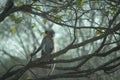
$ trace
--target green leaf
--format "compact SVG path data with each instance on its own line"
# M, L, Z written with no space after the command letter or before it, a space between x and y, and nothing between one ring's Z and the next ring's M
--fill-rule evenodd
M16 19L15 15L13 14L9 16L9 17L11 21L15 21Z
M14 27L9 31L13 34L16 34L17 30L16 32L17 25L15 23Z
M31 78L30 76L25 79L27 80L33 80L32 77Z
M30 13L26 13L26 15L30 16L31 14Z
M46 36L45 32L41 32L40 35L42 36Z
M19 2L17 5L17 7L19 7L23 5L23 2Z
M75 36L78 37L78 32L75 32Z
M78 9L79 8L80 8L85 5L85 3L81 1L77 4Z
M41 10L41 7L39 6L36 8L39 10Z
M51 20L55 20L55 17L51 16L53 17L50 17Z
M57 22L61 22L62 21L62 17L66 15L56 15L54 16L53 16L49 19L56 21Z
M47 19L45 17L43 20L44 25L45 24L47 23Z
M16 23L20 23L23 19L23 17L18 17L15 22Z
M96 34L100 35L103 34L102 30L97 29L96 32Z
M61 5L57 5L57 9L60 9L61 7Z
M114 12L118 11L117 10L117 7L116 6L112 6L111 10Z
M32 28L36 27L37 26L36 23L32 23Z
M61 22L62 21L62 17L64 16L60 15L57 15L53 18L56 18L54 20L58 22Z
M91 0L95 3L98 1L96 0Z

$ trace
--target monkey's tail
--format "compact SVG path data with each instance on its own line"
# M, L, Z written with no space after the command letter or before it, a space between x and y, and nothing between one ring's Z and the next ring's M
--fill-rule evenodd
M51 66L51 70L48 72L48 76L52 75L52 74L55 69L56 64L52 64Z

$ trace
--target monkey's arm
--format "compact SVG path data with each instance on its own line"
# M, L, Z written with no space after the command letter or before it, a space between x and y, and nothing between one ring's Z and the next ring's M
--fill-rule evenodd
M44 38L46 37L44 37L41 44L37 49L38 50L34 50L36 51L32 53L31 56L32 57L33 56L41 50L43 45L44 45L46 39Z

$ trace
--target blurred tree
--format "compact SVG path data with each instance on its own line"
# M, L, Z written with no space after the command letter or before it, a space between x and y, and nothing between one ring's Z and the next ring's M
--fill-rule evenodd
M66 80L66 78L73 80L87 80L115 80L113 79L119 80L120 70L119 72L120 64L120 56L119 52L120 48L120 7L119 0L101 0L103 1L97 0L56 0L58 1L52 0L14 0L14 6L7 7L11 9L6 10L6 5L0 3L0 41L1 39L0 48L0 68L2 69L0 72L0 80L25 80L29 78L36 80L50 80L54 79L58 80L62 78ZM38 48L44 35L44 30L51 28L56 32L55 39L55 45L56 51L51 56L47 56L43 59L41 56L41 52L35 52ZM46 75L51 69L51 64L56 64L55 70L52 75ZM7 4L11 4L6 2L10 0L5 1L1 0L1 2ZM37 54L33 57L29 56L33 53ZM51 61L48 60L55 58L55 60Z

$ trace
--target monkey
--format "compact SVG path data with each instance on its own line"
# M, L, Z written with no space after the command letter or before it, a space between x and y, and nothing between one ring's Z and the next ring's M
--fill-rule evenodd
M41 57L44 56L51 55L53 50L54 50L54 42L53 38L55 33L53 30L46 30L45 33L46 35L43 39L40 46L39 47L35 52L30 55L33 56L38 52L41 50Z
M41 50L41 58L44 58L44 56L48 56L51 55L54 50L54 41L53 36L54 38L55 32L52 30L46 30L45 32L46 36L44 37L40 46L35 52L31 54L31 57L35 55L35 54ZM52 74L55 68L55 64L50 64L51 68L52 69L48 72L47 76L48 74L48 76ZM51 59L47 61L51 61L54 59Z
M42 51L41 55L43 56L44 55L51 55L51 54L54 49L54 40L53 42L54 31L52 30L48 31L45 31L46 35L43 40L43 44L44 43L42 47Z
M51 55L53 53L54 49L54 42L53 38L55 34L56 33L52 30L46 30L45 33L46 35L43 39L41 44L37 50L35 52L31 54L31 57L35 55L35 54L41 50L41 58L45 58L47 56ZM49 71L47 75L50 76L53 72L55 68L55 64L51 64L50 67L51 65L51 70ZM47 60L47 61L51 61L54 59L49 59L51 60Z
M46 37L46 44L44 44L42 51L42 55L48 55L46 54L51 55L54 49L54 43L53 39L55 32L52 30L44 32L47 34ZM52 64L51 66L51 70L49 71L47 75L50 76L53 72L55 68L55 65L57 64ZM53 59L50 59L51 62ZM48 46L48 44L49 44L49 45Z

